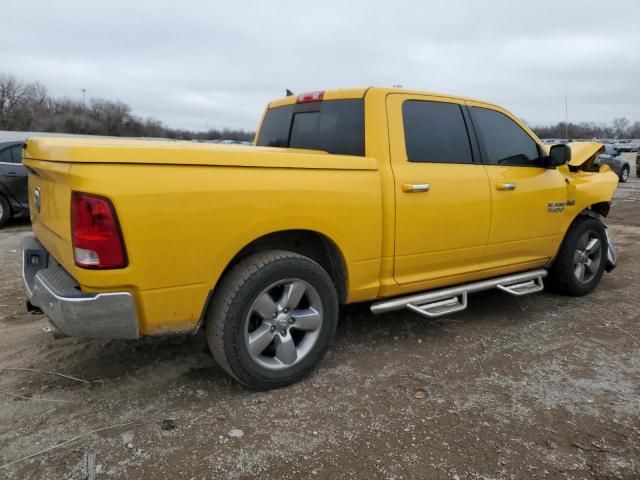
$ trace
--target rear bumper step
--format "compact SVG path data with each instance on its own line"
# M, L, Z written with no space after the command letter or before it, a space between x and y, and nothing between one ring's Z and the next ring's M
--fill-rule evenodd
M371 307L371 311L376 314L399 310L405 308L429 318L434 318L464 310L468 306L467 298L468 294L496 288L515 296L521 296L541 291L544 287L542 279L548 275L547 270L539 269L523 273L505 276L438 290L429 291L424 293L391 299L374 303Z
M30 311L41 311L49 318L52 330L59 336L63 335L91 338L111 338L131 339L139 337L136 307L132 295L127 292L116 292L89 294L81 291L76 281L53 259L35 237L31 235L24 238L21 245L22 251L22 271L24 286Z

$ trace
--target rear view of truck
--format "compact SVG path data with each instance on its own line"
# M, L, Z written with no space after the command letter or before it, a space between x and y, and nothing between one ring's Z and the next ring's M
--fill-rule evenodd
M29 160L31 196L30 204L34 235L23 239L23 274L29 309L46 311L53 333L87 337L122 338L137 338L139 333L136 310L130 292L87 293L82 291L77 281L68 273L80 269L105 270L127 268L128 261L121 230L113 204L107 197L72 191L71 163ZM28 156L34 149L28 142L26 151Z
M256 146L216 145L188 142L84 138L28 138L23 160L30 173L29 190L34 234L23 241L23 276L30 309L45 312L56 334L95 338L135 338L146 335L192 333L205 326L209 346L218 363L241 382L255 388L271 388L296 381L310 371L324 355L336 329L339 303L373 298L378 292L382 230L382 194L378 161L365 156L364 89L316 93L274 102L266 113Z

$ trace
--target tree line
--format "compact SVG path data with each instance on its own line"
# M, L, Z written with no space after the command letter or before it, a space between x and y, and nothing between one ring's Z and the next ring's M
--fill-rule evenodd
M192 140L208 140L225 139L241 141L253 140L254 132L230 129L199 131L193 131L166 127L158 120L150 117L144 118L132 114L130 106L120 101L92 98L87 103L69 98L55 98L49 95L45 87L37 82L25 82L11 75L0 75L0 130L46 132L116 136L166 138Z
M540 126L532 128L540 138L559 138L580 139L640 139L640 122L631 123L627 118L616 118L609 124L597 123L593 122L571 123L560 122L555 125L549 126Z
M144 118L134 115L131 111L130 106L120 101L93 98L87 103L69 98L54 98L49 95L45 87L37 82L25 82L11 75L0 75L0 130L49 132L117 136L207 140L225 139L243 141L251 140L255 134L250 131L226 129L221 130L193 131L166 127L158 120L150 117ZM560 122L555 125L531 127L540 138L568 138L580 139L603 138L640 138L640 122L631 123L627 118L616 118L609 124L591 122L569 123Z

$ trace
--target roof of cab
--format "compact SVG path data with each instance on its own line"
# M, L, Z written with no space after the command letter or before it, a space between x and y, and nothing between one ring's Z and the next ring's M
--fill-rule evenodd
M362 98L369 92L392 94L396 93L412 95L422 95L477 102L496 107L501 108L499 105L482 100L450 94L391 87L380 87L373 86L369 87L364 87L326 90L324 92L323 100L355 99ZM299 94L295 94L290 96L274 100L269 103L268 108L278 107L288 105L295 104Z

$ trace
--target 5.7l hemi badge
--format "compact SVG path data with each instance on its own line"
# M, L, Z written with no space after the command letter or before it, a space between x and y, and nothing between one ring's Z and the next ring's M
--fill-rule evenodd
M565 202L548 202L547 206L548 208L548 212L551 213L556 213L563 212L565 207Z

